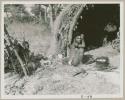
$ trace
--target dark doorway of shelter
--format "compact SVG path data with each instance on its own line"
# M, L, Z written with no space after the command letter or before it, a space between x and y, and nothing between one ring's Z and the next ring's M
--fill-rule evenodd
M120 9L118 4L102 4L90 5L91 4L87 5L84 9L83 7L83 10L75 26L75 28L73 34L73 40L78 34L82 34L83 33L85 37L84 39L85 39L86 48L84 49L88 50L93 49L99 47L103 45L103 41L106 36L107 38L108 39L106 40L111 41L117 37L117 33L120 26L120 17L119 19L120 13ZM112 28L114 27L117 29L111 30L111 28ZM110 26L109 29L108 31L108 27L106 31L106 27L107 27ZM110 30L112 31L109 31Z

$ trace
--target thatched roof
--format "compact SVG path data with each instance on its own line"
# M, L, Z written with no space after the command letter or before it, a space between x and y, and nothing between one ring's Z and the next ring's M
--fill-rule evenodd
M66 41L66 43L72 44L73 39L74 37L77 33L77 31L83 32L84 29L87 34L86 38L87 38L85 42L88 42L88 44L95 43L95 45L100 43L98 43L103 36L103 32L102 32L106 24L111 21L112 23L114 20L114 23L118 25L116 26L119 27L119 13L118 5L103 5L83 4L74 4L67 6L67 8L65 8L57 18L55 22L54 28L54 32L57 39L57 48L59 52L61 52L65 49L66 49L64 45ZM58 35L60 35L60 37L58 40ZM92 39L97 39L94 41L92 41ZM89 30L91 30L91 32L88 33ZM79 25L78 27L78 24L81 24L81 26ZM80 22L81 20L82 18L82 22ZM115 22L117 20L118 20L117 22ZM80 29L78 28L79 26L80 28ZM89 24L86 24L87 23ZM94 25L95 24L97 25ZM92 27L92 30L91 29Z
M84 6L85 8L85 5L80 4L82 5L74 4L73 5L69 5L65 10L64 8L64 12L63 10L60 15L58 17L55 22L55 24L54 29L55 27L54 32L56 34L61 34L63 38L68 38L69 42L71 41L72 35L72 31L76 23L77 19L78 15L79 16L83 9Z
M71 4L73 5L68 5L66 9L65 8L57 18L54 25L55 25L54 28L54 32L56 37L59 33L61 35L61 39L59 40L57 40L57 42L59 41L64 42L66 39L66 43L67 42L71 43L72 39L73 29L76 23L77 19L77 18L80 14L85 6L86 5L80 4L81 5L75 4ZM64 45L59 46L61 45L57 43L57 48L59 52L63 52L61 51L65 48Z

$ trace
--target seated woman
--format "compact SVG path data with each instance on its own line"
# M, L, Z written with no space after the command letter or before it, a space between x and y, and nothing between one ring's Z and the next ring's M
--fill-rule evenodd
M72 47L74 52L72 53L71 58L69 63L71 63L71 65L76 66L80 64L81 63L82 63L84 52L85 45L84 38L84 34L79 34L81 35L76 36L73 42L73 43Z

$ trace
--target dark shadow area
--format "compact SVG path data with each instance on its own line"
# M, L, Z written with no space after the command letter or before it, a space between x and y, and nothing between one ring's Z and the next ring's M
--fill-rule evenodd
M93 55L91 55L87 54L89 55L84 55L83 58L82 63L85 64L90 64L94 62L94 60Z
M73 38L77 36L75 35L84 34L85 36L85 38L86 50L88 50L99 47L103 45L103 41L106 36L107 40L107 41L111 41L115 39L117 35L118 30L119 32L120 22L120 8L118 4L100 4L90 5L90 4L86 6L83 11L79 17L77 24L76 22L76 27L78 27L74 30L73 37Z

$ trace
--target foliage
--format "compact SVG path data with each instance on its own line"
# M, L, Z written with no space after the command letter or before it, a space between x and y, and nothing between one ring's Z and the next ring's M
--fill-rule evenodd
M30 21L31 21L33 20L27 11L26 10L25 6L22 4L6 4L4 7L4 11L6 14L6 16L9 23L10 21L10 23L14 21L26 22L25 21L27 22L29 17ZM31 19L32 19L32 20L31 20Z
M63 5L59 4L36 4L32 5L30 9L31 9L30 12L28 12L25 5L23 4L5 4L4 6L4 10L6 17L5 15L5 20L7 23L11 23L15 21L18 22L26 23L31 22L39 23L43 22L47 24L50 24L50 26L53 26L53 22L54 22L56 18L62 10L64 7Z
M22 76L24 75L24 73L19 60L16 55L14 51L15 50L16 50L23 63L28 75L31 75L37 68L41 66L40 61L43 57L43 55L34 55L34 54L30 52L29 48L29 44L28 42L24 40L20 43L19 42L19 41L15 39L12 36L11 39L13 41L12 43L14 44L10 44L8 40L7 41L7 37L4 41L5 43L4 53L5 61L4 63L5 67L5 73L8 72L14 72Z
M43 17L45 12L44 10L45 9L41 7L41 4L36 4L32 7L31 12L37 17ZM41 16L39 16L40 14L41 12Z
M112 41L112 45L113 49L116 49L119 53L120 51L120 32L117 32L117 38L116 39Z

